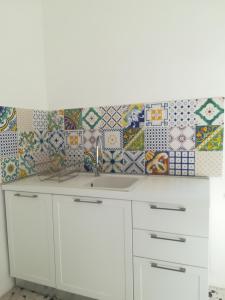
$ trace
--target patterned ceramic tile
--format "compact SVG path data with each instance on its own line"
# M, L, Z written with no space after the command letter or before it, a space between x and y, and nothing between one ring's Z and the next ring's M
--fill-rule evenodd
M195 113L196 107L196 100L182 100L178 101L173 101L169 102L169 126L172 127L191 127L195 126L196 122L196 117Z
M36 130L34 133L35 148L35 152L48 153L49 149L48 138L48 133L49 132L45 131Z
M2 181L6 183L7 182L15 181L18 177L19 165L18 157L14 156L16 157L3 158L1 161L2 179Z
M17 127L18 131L33 131L33 110L29 109L22 109L18 108L16 109L17 119Z
M73 131L65 131L65 148L68 149L78 150L78 149L83 147L83 130L77 130Z
M64 110L57 110L49 112L48 113L48 131L60 130L64 130Z
M92 108L84 108L82 111L82 128L87 129L99 129L101 124L102 117L102 113L100 108L96 108L90 107Z
M95 153L94 153L90 151L84 151L84 169L88 172L94 172L96 164L96 162Z
M148 126L167 126L168 124L168 103L158 103L154 104L146 104L145 107L145 125Z
M6 132L0 133L0 156L4 157L15 156L17 155L18 151L18 137L16 132L8 131L4 131Z
M46 111L38 110L34 110L33 113L33 128L37 130L47 130L48 128L48 112Z
M35 174L35 162L34 158L31 153L26 153L26 152L19 156L19 178L22 178Z
M168 175L169 171L169 156L168 152L148 151L146 151L145 156L145 173L149 175Z
M172 151L170 152L169 153L169 175L180 176L194 176L195 174L195 152L193 151L187 152L189 151L175 151L177 152Z
M104 107L101 107L100 109L102 118L101 123L100 125L102 129L119 129L123 127L122 121L123 119L123 115L127 107L125 106L108 106Z
M139 128L144 126L145 116L145 109L144 104L134 104L127 106L126 109L123 114L123 118L122 122L123 128Z
M144 136L145 142L145 150L163 151L167 151L168 149L168 128L166 127L160 127L152 126L154 127L149 127L145 128L145 138Z
M209 98L207 99L201 99L197 100L197 104L195 113L196 117L197 125L219 125L224 124L224 99L222 98Z
M189 151L194 150L195 146L195 127L180 127L182 128L176 127L171 127L173 128L169 128L169 149L173 151Z
M82 109L65 109L64 112L64 126L65 130L71 130L82 129Z
M64 153L65 147L65 143L64 141L65 135L64 131L51 131L53 132L49 132L48 135L49 151L51 155L57 153Z
M48 166L48 163L50 159L50 157L48 153L39 151L40 152L34 152L32 155L34 160L35 168L35 172L38 173L45 171L47 166Z
M144 151L144 129L142 128L128 128L123 130L123 146L126 151L136 151L141 150L139 151Z
M90 130L85 130L84 133L83 138L84 146L85 150L94 152L93 151L96 149L96 141L98 136L102 136L102 132L99 130L92 129Z
M124 173L129 174L138 174L143 175L145 171L145 153L142 151L127 151L123 153Z
M124 131L115 129L111 129L109 130L104 130L102 131L103 141L103 148L106 150L118 150L123 148L123 132Z
M15 108L5 107L4 106L0 106L0 132L9 131L16 131L17 129L17 125L16 110Z
M209 125L211 126L197 126L196 129L196 146L197 150L202 151L222 151L223 149L223 126Z
M18 140L19 149L20 153L22 150L27 153L32 152L30 151L35 151L36 146L36 142L34 137L34 133L33 131L31 132L20 132L19 135L19 142Z
M122 173L123 171L123 155L122 151L103 151L103 172L108 173Z
M67 167L72 167L74 168L78 171L83 171L84 169L84 153L83 149L76 150L70 149L66 149L66 163Z
M222 176L223 170L223 166L222 162L223 158L223 154L224 153L216 151L208 152L199 151L201 152L196 151L195 156L195 162L196 160L195 167L195 175L198 176L212 176L210 177L217 176Z

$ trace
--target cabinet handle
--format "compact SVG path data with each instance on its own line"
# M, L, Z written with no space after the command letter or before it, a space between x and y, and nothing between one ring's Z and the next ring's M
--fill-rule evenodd
M76 198L78 199L74 199L74 202L80 203L84 203L97 204L101 204L104 202L99 200L94 201L88 200L83 200Z
M176 238L171 238L161 237L156 234L150 234L150 237L153 239L165 240L170 241L185 243L186 241L186 239L184 238L180 238L174 239Z
M15 193L17 194L14 194L14 196L19 197L34 198L37 198L39 196L37 195L24 195L19 193Z
M165 270L173 271L176 272L185 273L186 271L186 269L181 267L179 268L173 268L169 267L161 266L156 263L151 263L151 267L154 268Z
M174 211L185 212L186 210L186 208L184 207L173 208L165 207L160 207L156 205L150 204L150 208L152 209L159 210L163 210Z

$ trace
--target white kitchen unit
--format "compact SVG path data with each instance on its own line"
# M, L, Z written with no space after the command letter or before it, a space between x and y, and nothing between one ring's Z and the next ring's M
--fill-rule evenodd
M70 196L53 196L53 202L55 231L56 271L56 284L57 288L96 299L103 300L129 300L133 298L132 271L132 235L131 212L131 202L123 201L90 198L82 197L77 198Z
M48 277L49 283L43 283L62 290L100 300L163 300L167 299L180 300L207 300L208 282L208 242L209 220L209 180L201 178L173 178L139 177L139 182L126 192L121 190L87 188L94 178L89 175L79 175L79 177L60 184L52 182L40 182L34 177L10 184L4 186L7 208L7 217L10 254L11 276L39 283ZM50 270L56 274L55 278L50 276ZM42 246L42 252L38 248L39 242ZM48 272L44 267L48 263ZM23 247L28 244L24 252Z
M55 284L55 273L54 250L53 232L52 211L52 196L38 193L14 192L7 191L5 194L6 201L7 219L8 237L10 261L10 273L12 277L18 278L53 287Z

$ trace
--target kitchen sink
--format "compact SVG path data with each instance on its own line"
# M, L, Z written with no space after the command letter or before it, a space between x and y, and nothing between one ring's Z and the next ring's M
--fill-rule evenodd
M129 191L129 190L134 184L138 182L139 179L137 178L118 176L101 176L97 178L94 178L90 183L89 182L87 187L97 189L107 189L112 190Z

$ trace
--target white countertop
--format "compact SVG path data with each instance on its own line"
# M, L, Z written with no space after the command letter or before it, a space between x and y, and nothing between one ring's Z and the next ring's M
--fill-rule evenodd
M209 178L187 177L153 176L114 175L100 175L110 177L114 176L119 177L130 176L138 178L138 182L133 185L128 191L115 190L91 188L87 187L95 178L93 174L85 173L80 173L79 176L64 182L59 183L55 181L42 181L36 176L34 176L23 179L7 184L2 185L2 189L8 191L14 191L27 192L64 195L70 195L82 197L83 196L89 197L113 199L158 202L162 201L165 202L175 202L179 201L179 203L186 202L191 198L197 201L206 195L209 189Z

